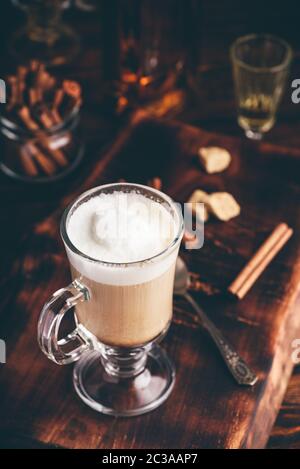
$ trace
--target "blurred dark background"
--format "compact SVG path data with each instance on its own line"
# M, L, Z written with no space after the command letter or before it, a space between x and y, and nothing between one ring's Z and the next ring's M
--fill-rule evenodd
M238 0L186 0L181 2L184 6L183 11L183 39L188 67L197 67L201 72L199 87L200 99L191 101L183 116L184 120L191 120L205 128L237 135L242 135L236 123L236 116L233 98L229 54L229 47L236 38L245 34L262 32L277 35L288 41L294 50L294 59L290 82L299 75L300 34L298 20L299 3L292 1L260 1L242 2ZM86 11L73 7L67 8L64 13L65 22L71 25L79 35L82 43L81 53L70 65L56 68L56 73L71 76L79 80L83 84L85 96L85 109L89 108L89 114L95 113L97 119L94 123L98 137L107 133L107 115L99 129L98 121L101 117L103 92L107 80L111 79L116 68L117 54L118 15L120 0L98 0L93 2L97 8L93 11ZM4 0L1 4L1 21L0 41L1 53L0 74L3 78L15 64L8 52L8 42L12 32L24 24L25 16L21 10L13 6L10 0ZM281 117L278 124L267 137L275 141L282 141L288 139L290 144L298 143L292 126L297 125L298 110L297 106L290 106L290 89L281 111ZM128 5L128 10L134 10L138 6L135 0L122 0L122 4Z

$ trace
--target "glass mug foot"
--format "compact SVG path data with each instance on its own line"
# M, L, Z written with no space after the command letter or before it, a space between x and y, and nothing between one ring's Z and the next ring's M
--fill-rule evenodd
M143 354L145 359L142 370L137 374L131 377L120 377L109 372L104 367L101 353L97 351L92 351L84 355L77 363L74 368L73 375L73 383L76 391L79 396L88 406L97 411L109 415L121 417L127 417L140 415L153 410L162 404L169 396L173 388L175 380L175 371L165 352L159 346L155 344L148 353L144 351Z

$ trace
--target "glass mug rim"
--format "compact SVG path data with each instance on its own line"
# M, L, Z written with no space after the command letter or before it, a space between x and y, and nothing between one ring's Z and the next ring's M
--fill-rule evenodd
M184 229L184 224L181 211L171 197L160 191L151 187L140 184L119 182L121 183L111 183L97 186L84 192L80 195L67 206L62 215L60 225L60 233L63 241L68 248L77 255L91 262L109 267L132 267L152 261L160 260L176 247L181 240ZM84 253L74 246L69 237L67 231L67 226L68 217L73 207L79 202L90 195L114 187L130 187L144 190L160 197L174 209L178 218L178 229L175 236L168 246L158 253L154 255L140 260L128 262L110 262L94 258Z
M241 67L250 71L258 73L274 73L288 69L292 60L293 56L293 50L289 43L283 39L277 36L270 34L265 34L251 34L242 36L236 39L233 43L230 48L230 56L233 63L237 63ZM237 47L240 45L257 39L269 40L273 42L281 45L285 50L285 55L284 60L280 63L276 65L268 67L262 67L254 66L249 64L243 60L237 57L236 52Z

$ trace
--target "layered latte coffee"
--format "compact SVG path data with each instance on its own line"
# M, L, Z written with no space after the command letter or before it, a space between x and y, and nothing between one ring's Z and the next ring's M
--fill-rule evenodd
M73 280L78 279L89 289L91 297L89 301L78 303L76 307L76 314L78 321L97 337L100 342L107 345L122 347L134 347L151 341L168 328L172 314L172 301L175 264L178 251L178 242L172 251L172 245L179 229L177 220L159 198L149 197L135 190L125 192L117 191L97 195L72 208L69 215L66 226L68 236L75 249L67 249Z

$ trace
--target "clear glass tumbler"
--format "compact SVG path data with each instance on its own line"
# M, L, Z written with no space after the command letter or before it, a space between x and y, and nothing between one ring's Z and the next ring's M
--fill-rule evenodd
M9 44L11 53L20 61L27 61L34 59L44 62L49 66L60 65L73 60L80 50L80 44L78 35L72 28L64 23L62 19L63 10L71 3L67 0L12 0L14 4L23 10L26 15L27 19L25 26L12 34Z
M166 354L158 345L170 325L172 314L172 302L176 259L183 233L183 220L180 208L166 195L154 189L136 184L119 183L97 187L83 194L66 209L61 221L61 234L70 264L73 281L70 285L57 291L43 307L38 324L38 341L42 350L50 360L62 365L78 361L74 369L73 378L74 387L81 399L92 408L103 413L116 416L135 416L149 411L159 406L169 396L174 384L175 374L174 369ZM116 193L132 192L141 194L151 200L164 205L174 221L175 234L169 245L161 252L152 257L135 262L125 263L109 263L92 258L79 251L72 243L68 235L68 221L78 206L101 194ZM74 307L75 330L63 337L61 324L67 312Z
M273 126L275 122L277 110L283 93L287 78L292 57L292 51L288 43L281 39L270 35L250 35L242 37L236 40L232 46L230 51L238 112L238 123L244 130L247 137L256 140L260 140L264 133L268 132Z
M119 4L120 38L120 72L119 91L123 101L127 101L134 106L144 105L150 102L159 101L169 94L170 100L174 99L174 108L182 104L177 102L176 94L171 94L178 86L178 82L181 75L185 60L183 44L183 5L181 1L175 0L121 0ZM172 108L173 103L168 105Z

